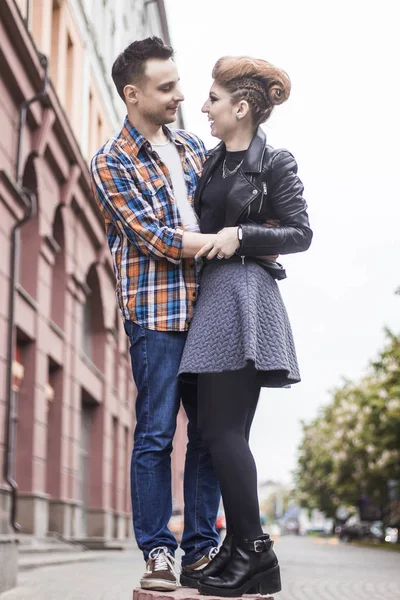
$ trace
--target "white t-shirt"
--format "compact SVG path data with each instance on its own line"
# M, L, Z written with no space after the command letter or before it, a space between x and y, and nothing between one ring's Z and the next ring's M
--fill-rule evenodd
M174 195L175 200L179 211L184 228L188 231L196 232L200 231L196 216L187 196L187 190L181 161L178 150L173 142L169 141L168 143L161 145L152 144L152 146L168 169L171 177Z

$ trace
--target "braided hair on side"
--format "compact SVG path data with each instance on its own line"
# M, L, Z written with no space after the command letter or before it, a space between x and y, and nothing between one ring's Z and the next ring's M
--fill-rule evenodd
M243 99L249 103L254 121L257 126L268 119L275 105L281 104L289 98L291 87L290 79L286 72L261 59L256 59L245 56L238 57L223 57L218 60L214 67L212 75L216 82L224 87L231 94L233 103Z

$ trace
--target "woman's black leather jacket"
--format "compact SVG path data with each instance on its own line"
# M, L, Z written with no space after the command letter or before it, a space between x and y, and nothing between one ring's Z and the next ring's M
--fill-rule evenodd
M245 155L240 169L230 179L232 183L226 202L225 227L242 225L243 239L237 253L243 256L257 256L294 253L308 250L313 236L307 213L307 205L303 197L303 185L297 174L297 164L292 154L286 150L275 149L266 144L266 137L264 131L259 127ZM194 203L196 213L200 218L201 208L201 194L211 177L214 171L225 156L225 146L222 142L209 153L203 167L203 172L197 187ZM279 221L279 226L266 228L263 223L271 219Z

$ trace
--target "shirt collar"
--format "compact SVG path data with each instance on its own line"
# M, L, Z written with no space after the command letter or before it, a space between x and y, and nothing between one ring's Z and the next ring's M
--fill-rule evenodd
M144 147L149 150L151 150L151 146L149 141L131 124L127 116L126 116L122 130L123 137L127 140L131 147L134 154L137 156L142 147ZM164 125L163 129L169 139L174 142L178 146L184 146L183 140L179 138L175 132Z

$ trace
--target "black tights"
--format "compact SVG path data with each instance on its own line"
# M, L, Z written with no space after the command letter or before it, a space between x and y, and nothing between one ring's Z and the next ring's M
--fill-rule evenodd
M250 431L260 392L260 388L254 366L250 364L242 370L219 373L206 373L198 375L198 423L205 444L212 455L214 466L220 485L227 522L227 532L233 534L239 539L254 539L262 534L259 512L256 465L248 444Z

